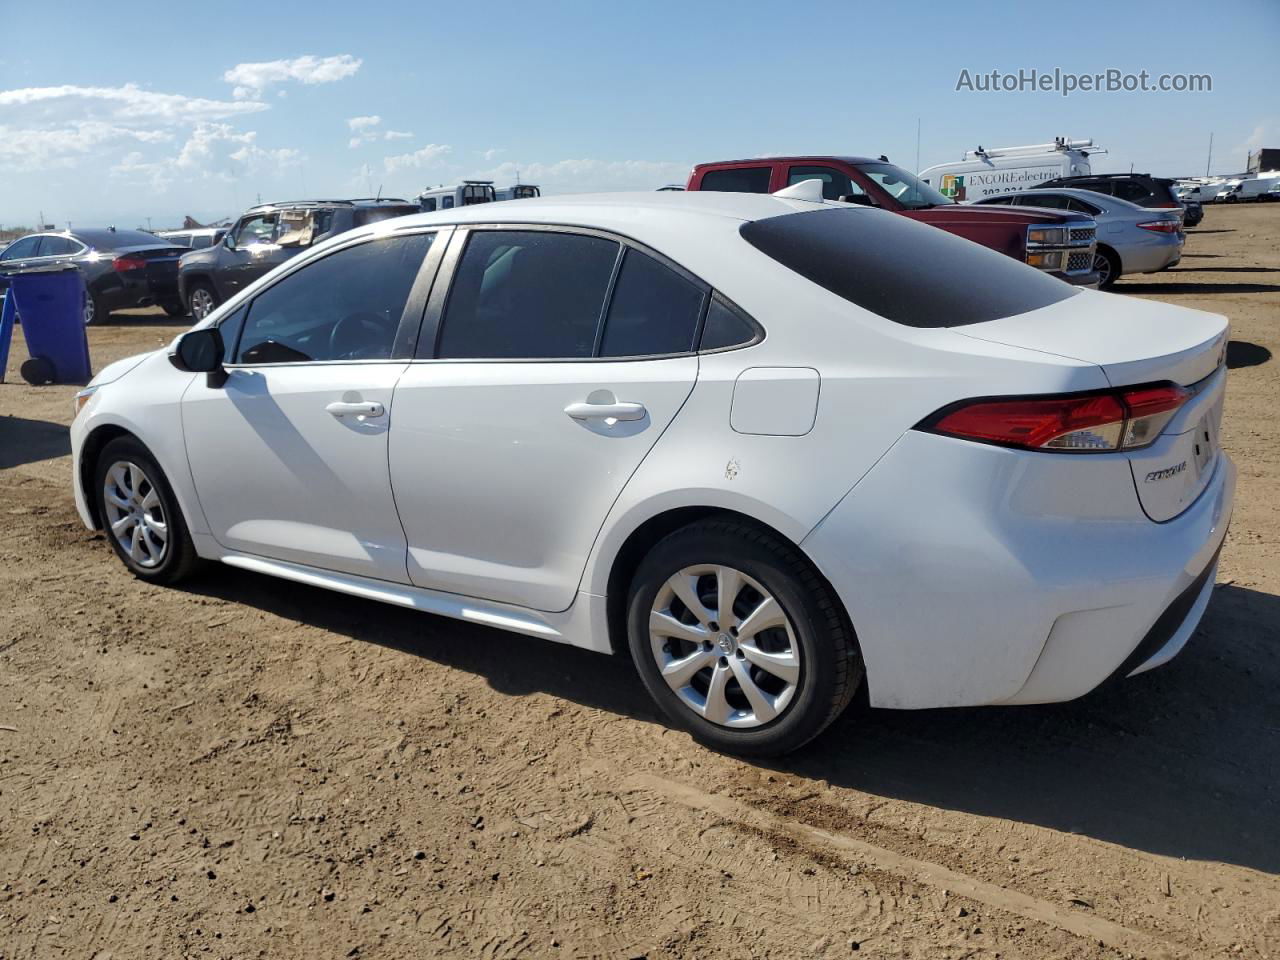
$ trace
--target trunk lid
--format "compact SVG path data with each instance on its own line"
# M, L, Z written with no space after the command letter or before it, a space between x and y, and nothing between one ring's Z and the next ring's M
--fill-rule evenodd
M1186 402L1152 446L1126 453L1143 510L1155 522L1170 520L1190 506L1207 486L1219 464L1218 441L1226 383L1225 354L1230 329L1225 316L1118 295L1082 291L1075 296L1026 314L957 328L953 332L971 338L1023 348L1096 364L1114 387L1171 381L1193 390L1194 396Z
M954 332L976 339L1034 350L1099 365L1114 387L1169 380L1187 387L1212 374L1223 363L1229 326L1224 316L1147 300L1083 290L1072 297L1028 313L958 328Z

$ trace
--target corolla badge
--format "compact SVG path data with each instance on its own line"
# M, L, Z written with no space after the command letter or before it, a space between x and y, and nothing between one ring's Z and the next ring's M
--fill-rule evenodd
M1148 483L1163 480L1177 475L1183 472L1187 467L1187 461L1184 460L1176 465L1147 473L1144 482Z

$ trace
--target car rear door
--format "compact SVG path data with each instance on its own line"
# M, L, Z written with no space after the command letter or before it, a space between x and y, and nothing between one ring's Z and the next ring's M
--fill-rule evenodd
M357 240L306 263L265 289L221 325L228 354L225 383L196 376L182 398L184 439L200 505L214 539L230 551L384 580L405 582L405 539L392 497L387 457L393 389L408 363L437 257L436 234L419 230Z
M618 238L578 229L525 227L459 229L454 236L424 322L417 356L396 387L390 446L391 480L408 544L408 576L417 586L547 611L565 610L573 602L591 546L613 502L691 392L699 365L693 347L709 291L676 266Z

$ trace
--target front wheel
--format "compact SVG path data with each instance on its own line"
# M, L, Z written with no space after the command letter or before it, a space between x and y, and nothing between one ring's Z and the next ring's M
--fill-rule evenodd
M674 532L655 546L637 569L629 594L628 635L630 651L646 688L673 722L713 748L740 755L769 756L794 751L818 735L845 709L865 673L853 633L831 588L795 548L768 531L733 520L707 520Z
M198 322L202 320L215 309L218 304L216 293L207 283L199 282L192 285L188 293L188 308L193 319Z
M197 556L178 504L165 475L147 449L133 437L120 437L108 443L100 453L94 475L94 487L99 517L108 540L119 558L133 574L143 580L167 584L176 582L186 576L197 564Z
M109 316L109 312L104 306L100 299L91 293L85 296L84 311L84 325L89 326L104 320Z

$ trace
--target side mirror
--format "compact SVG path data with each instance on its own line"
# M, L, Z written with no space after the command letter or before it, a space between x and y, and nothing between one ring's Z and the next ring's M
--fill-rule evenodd
M222 365L224 358L224 345L218 327L207 327L190 331L180 336L169 356L170 361L174 367L185 372L216 374L222 372Z
M232 250L236 249L235 236L235 230L229 230L223 235L222 242L227 249Z

